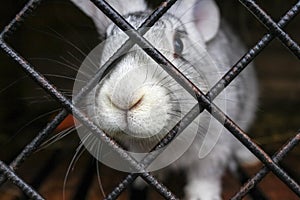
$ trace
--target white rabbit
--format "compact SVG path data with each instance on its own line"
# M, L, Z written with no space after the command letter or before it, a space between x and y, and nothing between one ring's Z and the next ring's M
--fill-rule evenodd
M95 87L93 95L88 96L87 110L90 116L99 127L131 152L147 152L194 106L196 102L193 97L179 85L155 62L141 49L135 45L127 54L123 55L112 71ZM188 78L196 84L203 92L207 92L232 65L237 62L244 50L237 38L220 18L219 9L213 0L180 0L143 36L159 50ZM187 176L187 184L185 188L185 195L187 199L216 200L221 198L221 177L226 167L234 164L235 160L250 164L256 162L256 158L216 121L205 110L185 132L177 145L188 144L189 148L181 158L172 163L171 168L183 168ZM257 84L253 69L249 67L244 71L213 101L242 128L247 129L254 117L257 100ZM71 0L94 21L100 35L109 37L103 47L99 67L115 52L128 37L88 0ZM123 0L107 0L110 4L128 20L136 29L150 13L144 1L140 0L127 1ZM169 155L160 158L161 163ZM176 144L170 152L177 150ZM193 141L184 144L184 140Z

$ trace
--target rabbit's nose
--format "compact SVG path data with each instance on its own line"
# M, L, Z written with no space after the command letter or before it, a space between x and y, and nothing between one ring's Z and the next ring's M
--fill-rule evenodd
M133 98L128 98L130 97L119 99L121 98L111 98L108 96L107 96L111 105L116 108L118 109L126 112L134 110L141 106L144 98L144 95L141 95L141 96Z

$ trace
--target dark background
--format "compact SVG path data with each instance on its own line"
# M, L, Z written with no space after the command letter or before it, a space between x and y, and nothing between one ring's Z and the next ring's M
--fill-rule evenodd
M94 28L91 20L67 0L53 0L44 2L7 41L15 49L37 69L53 82L60 90L64 91L66 95L70 95L76 71L71 69L67 65L78 68L85 57L100 41ZM255 140L259 144L268 152L272 154L293 135L299 131L300 125L300 61L284 47L279 40L276 39L254 60L260 84L260 101L258 108L256 121L252 128L249 132ZM17 64L0 51L0 160L7 162L11 161L17 154L46 124L61 107L53 100L29 78L23 72ZM222 1L218 1L223 14L248 47L252 47L267 31L244 7L234 0ZM40 159L46 159L50 151L58 151L68 158L65 162L67 166L75 152L75 148L79 142L75 133L63 139L34 154L32 161L28 160L19 172L29 179L30 175L30 163L41 162ZM0 12L0 29L1 31L25 4L26 0L1 1ZM276 0L272 1L256 1L277 22L280 18L296 1ZM298 147L290 153L283 165L288 167L291 174L295 174L299 180L296 172L300 165L300 148ZM300 43L300 18L299 15L284 29L296 42ZM0 199L2 198L1 193L5 194L9 189L0 188ZM66 166L61 170L62 174L66 173ZM153 7L157 4L152 1ZM286 187L283 191L289 191ZM3 196L3 200L9 198ZM292 194L290 199L295 198Z

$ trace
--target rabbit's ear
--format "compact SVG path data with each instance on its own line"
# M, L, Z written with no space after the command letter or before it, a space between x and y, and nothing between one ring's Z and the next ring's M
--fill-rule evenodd
M220 22L220 16L219 9L214 0L183 0L178 2L178 4L173 6L171 12L176 16L189 28L194 26L201 35L205 42L211 40L217 33L219 28Z
M102 13L102 11L97 8L90 0L71 0L74 4L80 8L84 13L90 17L91 17L97 28L99 33L101 36L105 35L106 30L107 26L112 22ZM108 3L116 10L122 15L124 15L131 12L143 11L147 9L147 4L143 1L145 0L129 0L131 1L123 0L107 0Z

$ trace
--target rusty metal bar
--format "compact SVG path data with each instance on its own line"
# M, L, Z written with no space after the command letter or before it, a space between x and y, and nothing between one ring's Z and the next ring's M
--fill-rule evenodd
M146 167L151 164L152 161L159 156L161 152L163 147L167 145L187 127L203 110L203 108L200 112L199 107L197 103L185 116L184 116L182 120L181 120L175 125L173 129L169 131L166 135L151 151L154 154L149 154L142 159L141 163ZM145 176L148 174L142 174L132 173L127 175L117 187L115 187L113 191L109 194L108 195L106 199L116 199L121 193L123 191L139 176Z
M49 134L55 130L55 129L63 120L69 113L63 109L50 123L46 125L46 126L23 150L13 161L10 165L11 168L15 170L20 166L22 162L34 152L42 142ZM77 102L89 92L98 82L106 71L112 69L112 65L117 58L121 55L129 50L134 44L128 39L122 46L121 48L116 51L116 52L101 68L89 82L78 94L73 101L75 103ZM151 27L177 0L168 0L163 4L153 11L153 12L144 22L138 29L141 34L145 34L149 30L144 27ZM0 176L0 185L5 181L4 177Z
M44 84L48 86L48 88L46 89L50 90L52 95L55 90L52 89L54 88L50 86L52 85L47 85L46 80L45 82L44 78L39 77L39 75L35 75L34 79L39 78L36 81L40 83L41 81L43 85ZM25 61L19 57L19 56L15 54L15 55L12 56L22 65L23 64L27 65L26 64ZM13 54L15 53L11 50L13 49L7 48L9 47L3 44L5 43L2 43L2 48L3 46L6 51L7 49L7 52L11 52L7 54ZM67 100L66 100L61 96L56 96L59 93L56 93L56 95L53 95L57 97L61 99L60 100L65 102L66 104ZM31 73L33 74L37 74L33 71L30 72L32 73L28 72L31 74ZM26 72L28 69L28 65L26 70L25 68ZM150 180L154 180L153 178ZM165 188L163 187L161 186L161 188ZM151 176L147 176L150 177L151 179Z
M206 95L208 97L212 100L216 98L219 93L225 89L244 68L276 37L271 34L266 34L263 38L242 57L216 84L210 90ZM127 175L125 179L109 194L107 199L114 199L134 181L139 175L132 173ZM299 2L291 8L281 19L278 24L278 26L283 27L297 15L299 11L300 6L300 2ZM193 113L195 114L185 115L181 122L181 127L188 125L192 121L203 111L201 109L200 111L198 106L195 106L189 113ZM153 150L157 150L168 144L176 135L180 134L180 131L176 131L176 125L157 146ZM147 157L142 160L142 163L146 165L150 163L153 158L151 155L148 159ZM185 118L190 118L190 120L185 120Z
M146 173L145 179L151 184L155 178L147 172L144 171L144 167L140 164L133 158L114 141L108 136L103 132L92 122L79 110L60 92L41 74L39 72L35 71L33 67L23 58L19 55L11 48L7 44L0 40L0 46L8 56L9 56L18 63L19 63L22 69L41 87L46 91L68 111L73 113L73 115L79 122L85 126L100 139L113 149L117 153L118 153L123 160L127 161L128 164L138 171ZM157 181L155 187L161 189L159 190L167 194L171 194L169 199L176 199L176 197L162 184Z
M38 200L44 200L44 198L40 195L30 186L18 176L7 166L1 161L0 162L0 172L3 173L6 178L16 185L30 198Z
M246 66L275 36L278 36L289 49L299 58L300 52L299 47L281 28L299 12L300 1L282 18L278 24L275 24L271 18L264 13L254 1L246 0L241 0L249 10L255 14L264 25L271 30L272 34L266 34L261 41L246 54L236 65L232 67L230 71L205 95L187 79L169 62L154 48L142 37L144 29L141 28L137 31L130 29L129 36L135 39L135 42L143 47L150 47L147 53L160 63L167 64L166 70L168 70L192 95L200 101L202 106L206 108L215 117L220 121L224 120L226 128L232 131L234 135L246 145L254 153L259 155L258 157L267 165L266 172L260 172L255 176L264 176L263 173L267 173L270 169L280 178L285 182L290 181L288 185L299 197L299 185L292 180L277 164L280 158L287 154L299 141L299 134L271 159L237 126L220 110L211 102ZM2 40L13 32L18 25L32 12L42 0L30 0L17 16L4 30L0 35L0 42L1 48L23 67L24 70L40 85L66 108L70 112L73 108L77 109L73 104L56 90L46 79L37 72L31 68L32 67ZM46 126L40 133L9 166L15 169L39 146L45 135L53 131L58 124L64 119L68 113L65 109L57 115L53 121ZM108 137L100 131L87 119L76 109L77 117L84 121L86 126L94 130L105 141L112 145L112 148L121 153L128 162L139 168L143 171L143 165L139 164L123 153L121 149ZM143 178L159 192L168 199L176 199L171 193L152 176L148 172L141 174L136 174L130 177L130 175L126 177L124 188L128 186L128 182L134 181L134 176L142 175ZM162 6L158 8L164 11L155 15L150 15L148 23L153 24L167 9ZM128 40L124 44L117 52L125 52L135 44ZM114 13L116 20L120 21L115 23L127 27L126 21L116 13ZM0 161L0 171L15 173L4 164ZM88 85L80 92L87 93L93 84ZM172 138L167 138L158 145L166 144L172 140ZM107 64L105 69L111 70L111 64L115 60L111 58L111 63ZM96 4L107 3L104 1L91 0ZM106 12L111 12L110 8L102 5L102 9L106 9ZM103 72L97 73L95 80L102 76ZM241 190L241 194L249 191L247 187L246 191ZM250 186L252 187L260 181L257 181ZM39 199L39 197L32 197L35 199ZM197 106L198 111L202 110ZM23 189L27 189L24 185ZM177 134L169 135L174 136Z
M300 59L300 48L298 44L291 39L289 35L285 32L273 21L271 17L264 12L253 0L239 0L258 20L274 34L276 34L276 35L285 46L299 59Z
M43 0L30 0L16 16L4 29L0 34L0 39L5 39L9 34L13 33L20 24L30 15L32 11L36 9L37 7Z
M215 84L210 90L207 95L210 99L214 99L221 91L231 83L234 78L238 76L241 71L263 50L276 36L277 35L272 33L268 33L263 36L261 40L250 49L233 67ZM277 25L281 28L285 27L298 13L299 15L300 7L300 1L298 1L279 21Z
M37 148L48 135L50 133L54 131L55 129L63 120L68 114L67 110L63 110L58 114L57 114L55 118L48 124L46 126L31 143L27 145L24 149L9 166L13 169L16 170L21 163ZM117 58L121 55L129 50L134 44L128 39L120 49L118 49L116 53L107 61L90 81L86 85L78 94L73 101L75 103L79 101L83 97L97 84L99 79L103 76L104 72L106 72L112 69L112 65ZM178 0L169 0L155 10L145 21L139 28L140 34L145 34L147 30L145 27L151 27L170 7ZM21 13L27 13L23 9ZM0 186L2 181L0 176ZM28 5L25 7L33 7ZM7 27L11 27L11 25ZM21 14L18 15L22 16ZM35 2L37 1L32 1Z
M247 181L241 188L238 193L237 193L230 199L234 200L238 200L241 199L256 185L268 174L270 170L267 167L263 167L255 176ZM289 141L277 152L275 154L272 158L273 158L274 162L278 163L279 162L286 156L288 152L289 152L295 147L299 144L300 140L300 133L299 133Z
M213 103L188 79L169 61L156 49L131 26L127 21L122 18L119 13L114 10L107 2L103 1L95 0L90 0L104 13L122 30L135 42L150 56L158 63L163 67L163 69L194 97L198 100L200 106L204 106L206 110L212 114L216 119L238 139L271 170L275 174L284 182L300 197L300 186L282 169L256 144L252 141L244 131L238 126L224 113Z

